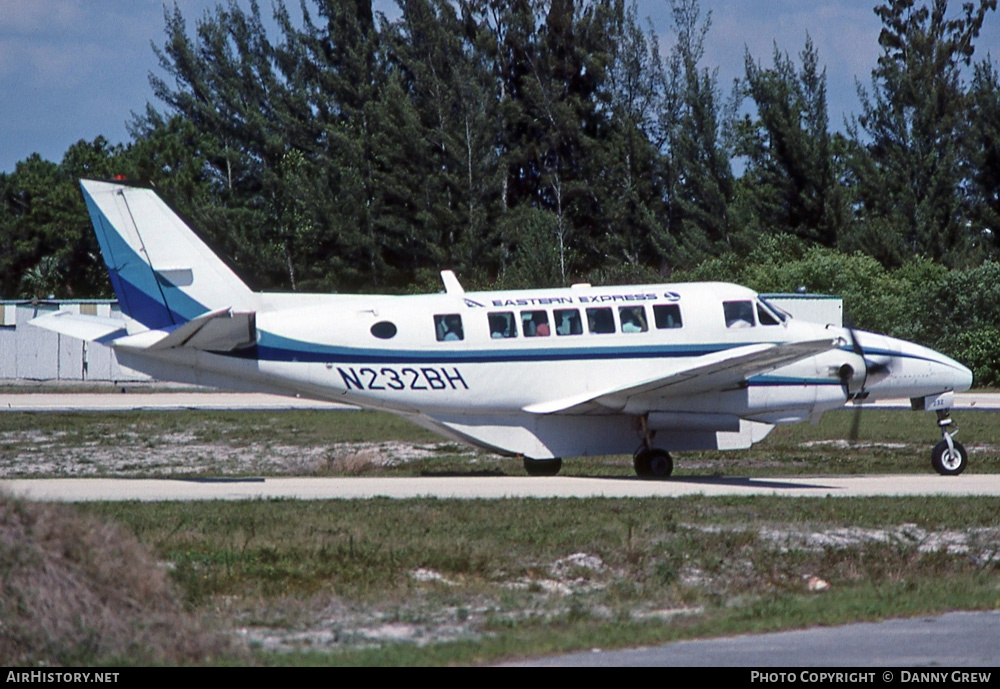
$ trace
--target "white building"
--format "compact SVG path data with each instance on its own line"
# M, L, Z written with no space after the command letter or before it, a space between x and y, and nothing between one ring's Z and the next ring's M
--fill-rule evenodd
M113 350L100 344L86 342L28 325L29 321L39 315L60 310L109 317L121 317L116 300L0 301L0 380L133 382L151 380L146 375L120 365Z

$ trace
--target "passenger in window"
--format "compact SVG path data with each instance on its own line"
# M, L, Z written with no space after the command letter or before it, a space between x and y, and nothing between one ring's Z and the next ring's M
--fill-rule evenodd
M556 333L561 336L570 335L578 335L582 334L582 324L578 309L565 309L554 311L554 317L556 321Z
M550 335L550 330L548 322L547 315L544 311L534 313L533 319L536 327L535 330L536 336L541 337L546 337Z
M679 306L674 304L653 305L656 329L670 329L683 327L681 319Z
M648 328L644 313L643 306L636 306L632 307L619 307L621 323L621 329L623 333L630 333L645 332Z
M612 309L610 308L588 308L587 313L588 325L589 329L592 334L608 334L616 332Z
M488 317L492 339L503 339L515 337L517 336L513 312L503 312L501 313L491 313Z
M464 339L464 334L462 325L461 316L457 314L449 314L447 315L435 315L435 322L437 338L440 341L455 341Z
M521 312L522 322L522 328L525 337L547 337L551 333L548 321L548 317L546 311L527 311Z
M445 337L446 340L460 340L464 339L464 335L462 326L461 317L457 315L451 315L446 317L447 333Z

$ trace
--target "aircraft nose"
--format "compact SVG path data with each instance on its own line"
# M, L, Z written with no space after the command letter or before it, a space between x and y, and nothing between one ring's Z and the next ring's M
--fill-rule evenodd
M936 382L947 384L948 388L956 392L966 391L971 388L973 380L973 372L967 367L953 359L933 350L925 350L935 355L930 365L931 373L930 378Z
M951 391L962 392L972 387L973 373L969 368L941 353L911 342L882 336L874 336L869 339L870 346L866 348L866 360L872 373L878 371L881 375L878 381L871 385L873 392L877 391L877 397L897 396L916 397Z
M955 391L966 391L972 387L973 379L973 372L968 368L956 362L957 366L957 370L954 375L956 376L956 382Z

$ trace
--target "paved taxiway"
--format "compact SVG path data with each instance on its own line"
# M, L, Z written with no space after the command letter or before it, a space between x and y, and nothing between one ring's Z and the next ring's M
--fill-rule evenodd
M842 679L837 683L947 682L958 683L995 681L1000 674L995 669L1000 663L1000 612L957 612L935 617L923 617L763 634L678 642L652 647L614 651L595 651L542 658L510 664L516 666L549 667L747 667L745 681L751 681L750 673L761 668L783 668L795 678L782 683L827 684L838 680L823 681L811 672L800 672L793 668L811 667L815 668L836 667L869 668L866 678ZM978 667L986 669L973 679L953 671L955 667Z
M16 479L0 481L0 490L31 500L76 502L91 501L183 501L206 500L293 499L304 500L431 497L460 499L630 497L676 497L690 495L721 496L841 497L887 496L1000 496L1000 476L967 474L955 478L929 474L846 477L836 476L781 478L678 477L665 481L646 481L631 477L614 478L558 477L475 477L461 476L394 478L291 478L121 479Z

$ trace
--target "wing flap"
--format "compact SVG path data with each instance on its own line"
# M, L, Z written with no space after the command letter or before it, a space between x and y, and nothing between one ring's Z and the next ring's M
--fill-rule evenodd
M689 366L666 375L601 391L533 404L523 408L525 412L536 414L568 413L621 412L628 406L635 404L636 398L651 398L688 395L734 388L755 376L765 374L800 360L837 347L839 342L833 338L784 344L759 344L740 347L700 357Z

